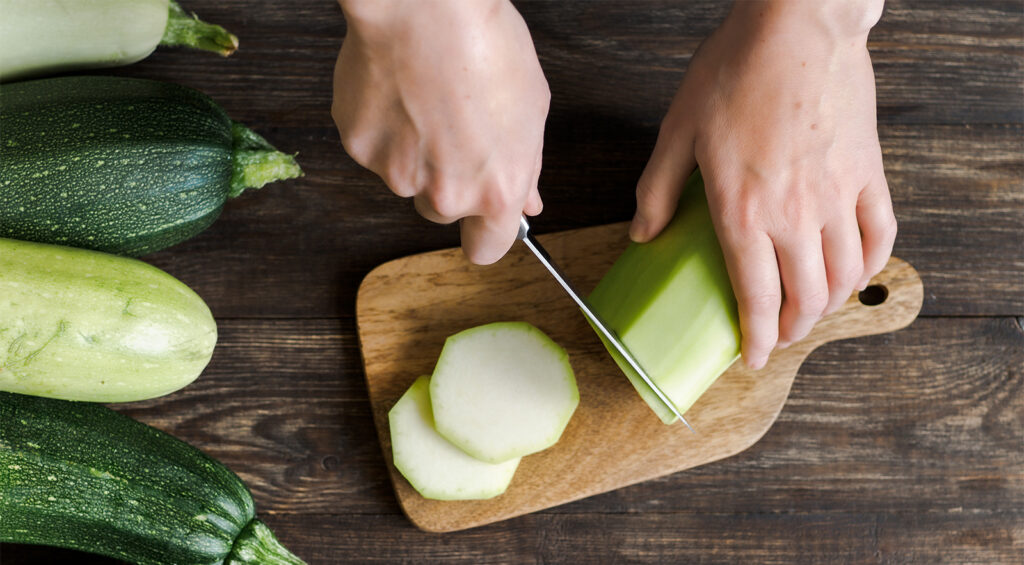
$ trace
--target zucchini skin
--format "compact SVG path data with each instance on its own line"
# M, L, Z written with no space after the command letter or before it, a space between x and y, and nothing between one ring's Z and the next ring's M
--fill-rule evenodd
M0 390L65 399L104 402L126 402L155 397L180 389L195 380L210 361L217 339L217 327L208 307L196 293L166 273L141 261L92 251L0 238Z
M170 435L97 404L79 403L0 392L0 530L0 541L57 546L97 553L139 564L199 564L248 561L237 550L254 546L265 551L261 561L272 563L302 563L280 546L262 523L255 519L254 503L248 489L232 471L204 453Z
M672 220L654 240L644 243L630 243L588 297L591 306L618 335L636 358L681 413L685 413L714 382L740 355L741 336L737 303L710 213L702 177L698 169L687 181ZM600 336L610 354L644 400L665 424L671 424L678 419L605 338Z
M279 153L254 133L231 121L222 108L202 93L186 87L157 81L99 76L73 76L16 83L0 88L0 237L86 248L136 257L177 244L203 231L217 219L227 199L261 183L302 174L290 156ZM258 182L238 187L239 173L263 173ZM260 160L278 158L278 168L268 167Z

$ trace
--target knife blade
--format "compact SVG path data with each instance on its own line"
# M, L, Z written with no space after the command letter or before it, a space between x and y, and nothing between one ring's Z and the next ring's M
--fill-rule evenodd
M517 239L521 240L546 268L573 300L593 326L615 349L627 362L630 366L653 391L658 398L692 431L695 431L689 423L660 387L653 381L614 331L610 329L597 313L593 311L568 280L551 258L547 252L534 237L530 230L530 226L526 217L522 215Z

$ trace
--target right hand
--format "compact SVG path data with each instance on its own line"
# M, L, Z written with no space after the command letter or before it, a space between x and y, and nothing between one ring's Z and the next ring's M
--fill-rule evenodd
M341 1L349 28L335 67L333 115L345 149L354 160L381 176L390 189L399 196L413 198L417 211L428 220L445 224L460 220L463 251L474 264L490 264L500 259L515 241L521 214L537 215L543 206L538 190L544 127L551 96L525 22L508 0L397 0L389 2Z

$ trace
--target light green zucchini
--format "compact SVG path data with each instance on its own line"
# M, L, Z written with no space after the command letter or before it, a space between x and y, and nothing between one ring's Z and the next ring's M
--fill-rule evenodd
M160 396L182 388L198 376L210 360L217 338L216 324L206 304L194 291L164 272L141 261L86 250L0 238L0 390L64 399L103 402L127 402Z
M208 24L188 14L173 0L0 0L0 82L78 69L126 65L144 59L159 45L182 45L216 52L226 56L237 48L237 38L219 26Z

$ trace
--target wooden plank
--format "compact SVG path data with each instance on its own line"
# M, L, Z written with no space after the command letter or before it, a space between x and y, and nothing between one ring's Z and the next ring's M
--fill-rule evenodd
M980 129L970 126L929 129L918 127L889 127L880 132L888 180L899 225L894 252L912 262L922 274L926 290L923 312L927 315L1020 315L1024 310L1024 141L1024 128L1018 125Z
M925 514L893 513L854 513L788 514L768 511L754 514L684 513L530 515L513 521L452 534L428 534L409 527L399 515L269 515L264 518L285 545L313 565L335 563L470 563L474 564L613 563L753 563L788 565L795 563L906 563L1016 565L1024 550L1021 512L986 512L968 513L939 511ZM73 552L11 545L1 548L5 565L51 562L109 564L115 561Z
M774 510L790 512L827 512L833 509L897 512L962 507L966 513L984 509L1001 510L1024 507L1024 455L1019 448L1024 441L1024 332L1013 318L922 318L900 332L824 345L812 353L803 365L777 423L756 445L739 455L714 464L578 502L554 511L643 512L699 510L744 513ZM335 320L228 320L220 322L221 340L209 370L191 386L167 397L117 407L122 411L185 439L225 462L251 486L261 511L280 513L399 513L377 440L355 339Z

